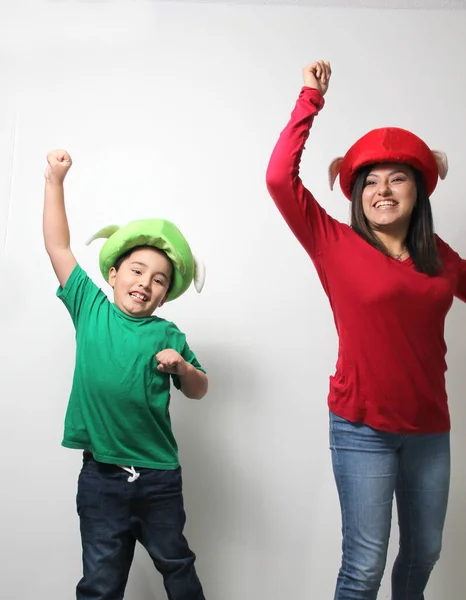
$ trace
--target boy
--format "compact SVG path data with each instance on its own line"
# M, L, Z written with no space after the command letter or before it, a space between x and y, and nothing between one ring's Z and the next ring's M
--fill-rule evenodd
M77 502L83 550L83 576L77 586L77 600L119 600L123 598L136 541L143 544L163 578L169 600L205 600L194 566L195 557L183 535L185 516L183 505L181 471L169 417L170 379L189 398L201 399L206 393L208 385L205 373L186 342L185 337L174 324L152 315L158 306L181 295L190 286L196 266L187 242L173 224L160 220L137 221L123 228L109 228L96 235L111 234L100 253L100 267L104 277L114 289L114 303L94 284L79 266L70 248L70 237L64 201L63 181L73 161L66 151L49 152L46 174L43 226L45 246L60 285L57 294L70 313L76 330L76 362L72 390L65 420L63 446L84 450L83 465L78 482Z

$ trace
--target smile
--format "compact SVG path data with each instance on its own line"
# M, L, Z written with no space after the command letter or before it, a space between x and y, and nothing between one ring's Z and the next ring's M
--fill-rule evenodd
M397 206L398 204L397 202L390 200L381 200L383 201L379 201L374 204L374 208L388 208Z
M131 292L130 295L132 298L138 302L147 302L148 299L146 295L138 292Z

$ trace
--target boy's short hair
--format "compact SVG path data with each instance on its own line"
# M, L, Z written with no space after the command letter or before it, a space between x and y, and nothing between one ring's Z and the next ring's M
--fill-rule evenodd
M139 250L146 249L150 249L163 255L167 259L171 266L171 272L169 284L167 292L168 294L171 290L174 278L173 276L174 270L174 266L172 262L168 256L166 252L154 246L145 245L141 245L132 248L128 250L119 257L113 266L117 272L120 268L123 262L131 256L135 252Z

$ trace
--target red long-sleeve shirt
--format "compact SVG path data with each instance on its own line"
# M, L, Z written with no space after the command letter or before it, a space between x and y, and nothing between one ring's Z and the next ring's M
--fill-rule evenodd
M335 374L331 377L328 403L331 411L353 422L362 422L376 429L397 433L427 433L449 431L450 421L445 383L446 364L445 359L444 321L455 296L466 302L466 262L436 235L438 250L444 266L442 273L433 277L417 272L411 259L401 261L388 257L365 241L348 226L329 216L302 183L299 174L300 159L314 118L323 106L323 98L318 91L304 87L301 91L290 120L275 146L267 171L267 187L275 203L289 226L312 260L331 305L339 340L339 348Z

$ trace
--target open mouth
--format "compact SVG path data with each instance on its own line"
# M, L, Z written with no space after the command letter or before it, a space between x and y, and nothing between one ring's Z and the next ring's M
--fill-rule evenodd
M380 200L382 201L378 201L372 206L376 209L381 208L392 208L398 205L398 203L392 200Z
M130 294L129 294L132 299L139 303L144 303L148 301L148 297L144 294L139 292L130 292Z

